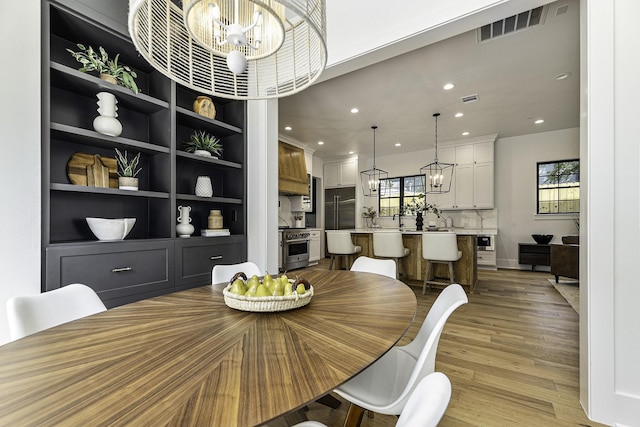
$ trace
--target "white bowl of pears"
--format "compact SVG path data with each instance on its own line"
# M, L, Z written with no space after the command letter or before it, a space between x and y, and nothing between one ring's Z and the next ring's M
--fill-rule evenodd
M231 308L243 311L260 312L274 312L295 309L309 304L313 295L313 287L304 277L298 277L294 280L289 278L284 274L278 277L273 277L268 274L261 278L254 275L249 278L242 272L238 272L231 279L228 284L223 290L224 299L227 306Z

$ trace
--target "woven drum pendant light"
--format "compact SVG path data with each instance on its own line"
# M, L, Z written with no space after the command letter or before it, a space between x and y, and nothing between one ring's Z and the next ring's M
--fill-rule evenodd
M388 179L388 173L376 167L375 152L375 134L377 127L375 125L371 127L373 131L373 166L372 168L361 172L361 181L364 194L371 197L380 195L380 188L381 181Z
M138 51L153 67L174 81L198 91L220 97L232 99L258 99L277 98L294 94L306 88L316 80L324 69L327 61L325 0L182 0L129 0L128 30Z
M438 159L438 148L437 144L438 130L437 124L440 113L434 113L433 116L435 119L435 151L434 162L422 167L419 173L425 175L426 181L426 194L438 194L451 192L450 191L454 168L454 164L448 163L441 163Z

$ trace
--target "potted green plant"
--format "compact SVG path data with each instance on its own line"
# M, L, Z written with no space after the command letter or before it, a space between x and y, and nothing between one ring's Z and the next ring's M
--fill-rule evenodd
M187 152L193 153L200 156L211 157L212 155L216 158L222 155L223 148L220 139L211 135L204 131L198 131L192 134L189 141L184 142L185 150Z
M141 168L137 168L140 160L140 153L137 153L130 161L128 158L128 154L126 150L122 153L116 148L117 171L119 178L119 189L138 191L138 180L137 176L141 170Z
M75 52L70 49L66 49L82 66L78 71L85 72L97 72L101 78L112 83L128 88L137 94L140 92L134 79L138 76L129 66L119 63L119 54L116 55L114 59L110 59L108 54L104 48L100 46L98 51L94 50L91 46L86 47L78 42L77 46L81 51Z

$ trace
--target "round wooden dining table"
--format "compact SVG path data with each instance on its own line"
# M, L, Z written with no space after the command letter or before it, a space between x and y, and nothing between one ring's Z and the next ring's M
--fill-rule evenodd
M305 405L329 392L371 364L397 343L410 326L416 311L416 299L412 290L402 282L379 275L316 269L295 272L310 281L316 291L309 305L293 310L274 313L256 313L234 310L225 305L222 293L223 284L200 287L129 304L49 329L4 345L0 347L0 425L29 426L64 425L143 425L252 426L262 424Z

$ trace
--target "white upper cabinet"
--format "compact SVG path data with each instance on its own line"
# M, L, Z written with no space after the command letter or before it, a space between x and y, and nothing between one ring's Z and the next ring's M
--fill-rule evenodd
M356 186L357 175L356 171L357 167L356 161L352 159L340 162L328 163L324 163L324 180L325 188L348 187Z
M440 162L455 164L450 193L436 194L428 197L441 209L449 210L456 209L492 209L494 205L494 143L496 135L492 135L471 143L461 143L438 150L438 158Z
M305 151L305 158L306 170L307 174L313 176L312 169L313 171L313 154Z

